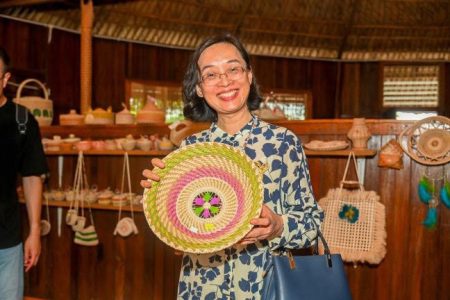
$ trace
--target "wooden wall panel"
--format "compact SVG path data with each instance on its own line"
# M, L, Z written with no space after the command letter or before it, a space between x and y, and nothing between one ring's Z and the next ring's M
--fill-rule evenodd
M121 103L128 103L128 101L125 97L125 89L124 82L126 78L126 65L127 61L126 44L124 43L101 39L95 39L95 43L93 45L93 81L92 94L93 102L99 107L107 109L110 105L115 112L123 110Z
M47 76L48 80L47 85L52 91L51 99L53 100L54 114L53 124L59 124L58 116L61 114L67 114L70 109L76 109L79 114L80 112L80 45L79 36L71 33L64 32L57 30L53 30L52 41L49 47L49 58L47 70Z
M64 223L62 237L56 236L56 209L51 207L51 221L53 228L50 236L43 238L43 251L40 264L27 275L25 294L56 299L174 299L181 257L158 240L150 231L142 213L136 213L140 235L123 239L112 235L117 219L117 212L95 210L95 222L102 245L96 249L85 249L72 243L73 234ZM422 224L428 208L417 197L417 183L426 168L414 162L407 155L403 157L404 166L402 170L378 168L378 155L365 159L365 189L376 191L386 210L387 253L385 258L379 265L347 264L346 270L354 300L372 299L381 300L392 299L445 300L450 298L450 293L445 284L450 277L450 263L447 258L450 253L450 210L442 205L438 206L439 222L436 230L426 230ZM314 193L318 201L325 196L329 189L338 187L346 165L346 157L325 157L309 156L308 160ZM312 120L301 122L284 122L283 124L300 136L304 142L314 139L343 139L351 124L351 120ZM91 178L95 178L100 188L120 185L122 157L87 157L86 163ZM368 126L373 135L369 141L369 148L378 149L399 133L409 123L379 120L368 120ZM133 190L139 193L143 191L137 186L141 176L141 169L148 165L150 157L133 157L131 163ZM71 182L76 157L65 157L64 167ZM55 173L57 157L49 157L51 172ZM53 134L54 130L47 129L44 134ZM51 185L58 184L53 175ZM355 179L353 169L349 179Z

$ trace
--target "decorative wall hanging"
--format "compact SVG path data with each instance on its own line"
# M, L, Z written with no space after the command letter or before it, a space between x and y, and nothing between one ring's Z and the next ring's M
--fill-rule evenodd
M180 251L195 253L211 253L231 246L243 238L252 228L250 220L259 216L262 206L263 195L262 172L241 150L219 143L208 142L190 145L174 151L164 158L165 168L161 169L155 168L154 171L160 176L161 180L152 184L152 188L144 192L144 212L149 225L152 230L163 242Z
M83 152L80 151L78 157L74 180L74 195L73 199L70 203L70 206L66 216L66 223L71 226L74 232L75 230L74 243L85 246L95 246L99 243L95 228L92 211L89 202L87 202L91 226L86 226L88 221L84 215L84 207L85 197L88 191L88 184L85 167Z
M127 217L121 218L122 212L122 201L119 201L118 223L117 224L114 231L114 235L118 234L123 237L126 237L132 234L138 234L138 230L134 219L133 202L133 195L131 189L130 167L129 164L129 157L127 152L124 153L124 158L121 187L121 194L125 196L130 206L131 218ZM127 174L128 188L128 193L124 194L125 173Z
M442 166L442 168L436 168L427 167L418 184L418 195L421 202L428 206L426 216L422 224L428 229L432 230L436 229L438 221L438 209L439 203L438 199L440 198L440 202L446 207L450 209L450 199L449 201L450 190L449 175L446 166Z
M349 262L366 262L372 264L379 264L385 256L386 252L385 206L380 201L379 196L373 191L365 191L359 180L356 163L355 155L352 151L348 158L343 177L339 188L330 189L325 197L319 200L319 205L325 210L325 218L322 227L324 236L328 242L331 252L336 253L340 253L344 261ZM346 179L351 159L353 160L358 180L359 188L355 190L344 189L344 185L349 184L354 184L354 181L347 181Z
M426 165L440 165L450 162L450 119L442 116L434 116L432 117L426 118L415 123L410 127L406 128L399 136L399 142L405 152L412 158L419 163ZM405 136L406 141L403 140Z
M403 151L401 145L394 139L392 139L382 147L379 154L378 166L383 167L397 169L403 169Z
M48 197L44 197L46 202L45 209L46 214L46 218L41 220L40 223L40 227L41 227L40 231L40 235L43 236L48 235L51 229L50 218L49 210Z

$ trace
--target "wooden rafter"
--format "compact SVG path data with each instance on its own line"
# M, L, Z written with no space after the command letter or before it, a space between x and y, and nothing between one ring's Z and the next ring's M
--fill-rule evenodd
M244 2L244 7L241 11L238 18L237 17L237 21L233 30L233 34L238 35L243 24L245 16L248 14L250 8L253 1L251 0L247 0L245 4Z
M144 18L161 22L176 24L190 25L200 27L205 27L209 28L209 27L226 29L232 26L228 24L218 23L211 23L199 21L192 20L188 20L181 18L175 18L163 17L159 14L146 11L134 11L133 14L135 16ZM122 7L117 7L111 6L113 7L108 8L109 12L125 15L129 16L130 12Z
M5 1L0 1L0 8L6 8L24 6L40 5L45 4L68 4L73 5L77 3L77 1L71 0L3 0Z
M344 33L338 52L338 59L342 58L342 55L346 47L347 41L353 26L356 12L359 6L359 0L354 0L352 4L351 5L351 13L350 13L346 23Z

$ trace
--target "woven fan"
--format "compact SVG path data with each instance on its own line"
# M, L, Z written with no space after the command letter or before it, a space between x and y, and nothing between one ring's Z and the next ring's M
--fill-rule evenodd
M412 126L404 130L399 137L399 141L404 151L412 158L418 162L425 165L438 165L450 162L450 119L442 116L434 116L418 121ZM406 138L406 145L402 143L404 135Z
M163 159L166 168L161 169L155 168L154 172L160 176L161 180L153 183L152 188L144 192L144 212L149 225L152 230L163 242L180 251L195 253L212 253L231 246L243 238L252 228L250 220L259 216L261 211L263 195L262 176L261 172L242 151L220 143L199 143L176 150Z

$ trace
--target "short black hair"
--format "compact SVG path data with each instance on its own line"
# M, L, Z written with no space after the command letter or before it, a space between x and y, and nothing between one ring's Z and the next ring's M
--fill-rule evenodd
M203 51L214 44L223 43L227 43L235 46L245 61L247 70L252 70L250 62L250 57L247 51L238 38L229 33L225 33L223 34L211 37L203 41L195 50L191 57L184 77L182 94L184 105L183 113L186 118L196 121L217 121L217 114L202 98L197 95L196 87L201 80L198 65L198 61ZM253 74L252 81L247 101L247 105L250 111L258 109L262 99L260 94L258 85L256 81L255 74Z
M8 54L4 48L2 47L0 47L0 59L3 63L3 66L2 75L8 72L9 71L10 59Z

